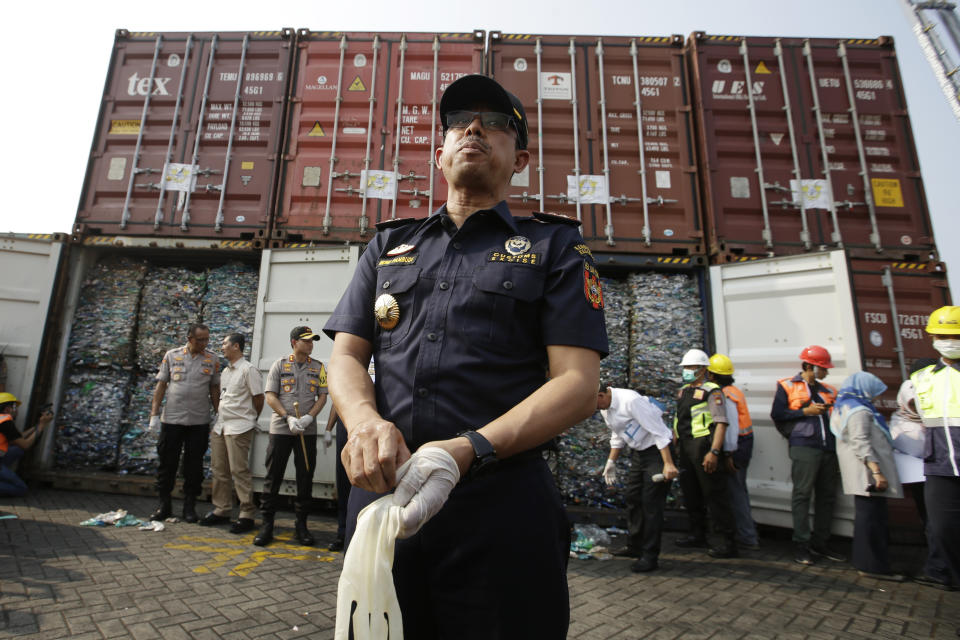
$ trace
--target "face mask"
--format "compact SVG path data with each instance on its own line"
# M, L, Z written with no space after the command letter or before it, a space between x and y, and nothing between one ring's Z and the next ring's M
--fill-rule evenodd
M960 340L939 339L933 341L933 348L937 351L944 357L950 359L960 359Z
M696 371L689 369L683 369L682 374L682 379L684 383L691 383L695 381L697 376Z

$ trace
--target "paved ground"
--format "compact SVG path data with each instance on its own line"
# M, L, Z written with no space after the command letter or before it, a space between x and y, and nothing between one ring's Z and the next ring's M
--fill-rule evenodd
M141 517L151 510L153 499L94 493L39 490L24 499L0 499L0 509L18 514L18 520L0 520L0 637L48 639L57 638L329 638L333 637L336 587L343 555L326 550L336 524L333 516L316 516L311 523L320 545L311 549L283 542L264 549L252 546L252 534L233 536L224 529L177 523L158 533L133 529L78 527L78 523L96 514L122 507ZM571 560L569 572L572 618L569 638L597 639L794 638L954 638L960 623L960 592L948 593L911 583L894 584L861 578L847 563L802 568L792 563L789 541L778 535L763 538L763 549L738 560L713 560L701 553L674 548L671 534L665 540L660 572L644 575L631 574L628 560ZM922 557L922 548L896 548L898 563L908 569ZM292 514L283 514L280 537L289 540Z

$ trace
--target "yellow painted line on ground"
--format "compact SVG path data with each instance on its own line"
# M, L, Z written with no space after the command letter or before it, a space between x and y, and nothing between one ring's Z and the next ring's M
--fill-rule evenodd
M221 538L198 536L181 536L178 540L183 542L173 542L165 544L164 548L176 550L196 551L214 555L212 560L193 569L194 573L204 574L209 573L244 555L250 554L230 569L229 576L245 577L267 559L285 559L316 562L333 562L336 558L332 555L317 555L318 551L330 553L328 549L283 543L291 538L293 534L280 534L269 547L256 551L252 549L253 534L233 540L225 540Z

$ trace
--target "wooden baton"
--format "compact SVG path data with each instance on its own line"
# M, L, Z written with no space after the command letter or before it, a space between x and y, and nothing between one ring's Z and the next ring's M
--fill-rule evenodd
M310 472L310 467L303 432L299 433L300 439L301 444L304 457L304 462L307 472ZM295 411L297 419L299 420L301 416L299 410L299 402L295 401L293 404Z

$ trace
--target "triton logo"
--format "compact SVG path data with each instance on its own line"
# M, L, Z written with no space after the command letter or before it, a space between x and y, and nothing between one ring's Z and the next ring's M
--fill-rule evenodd
M131 96L138 95L147 96L150 86L150 77L140 78L136 72L128 80L128 85L127 94ZM166 87L172 78L164 78L158 77L153 79L154 86L153 87L152 95L158 95L165 96L170 95Z

